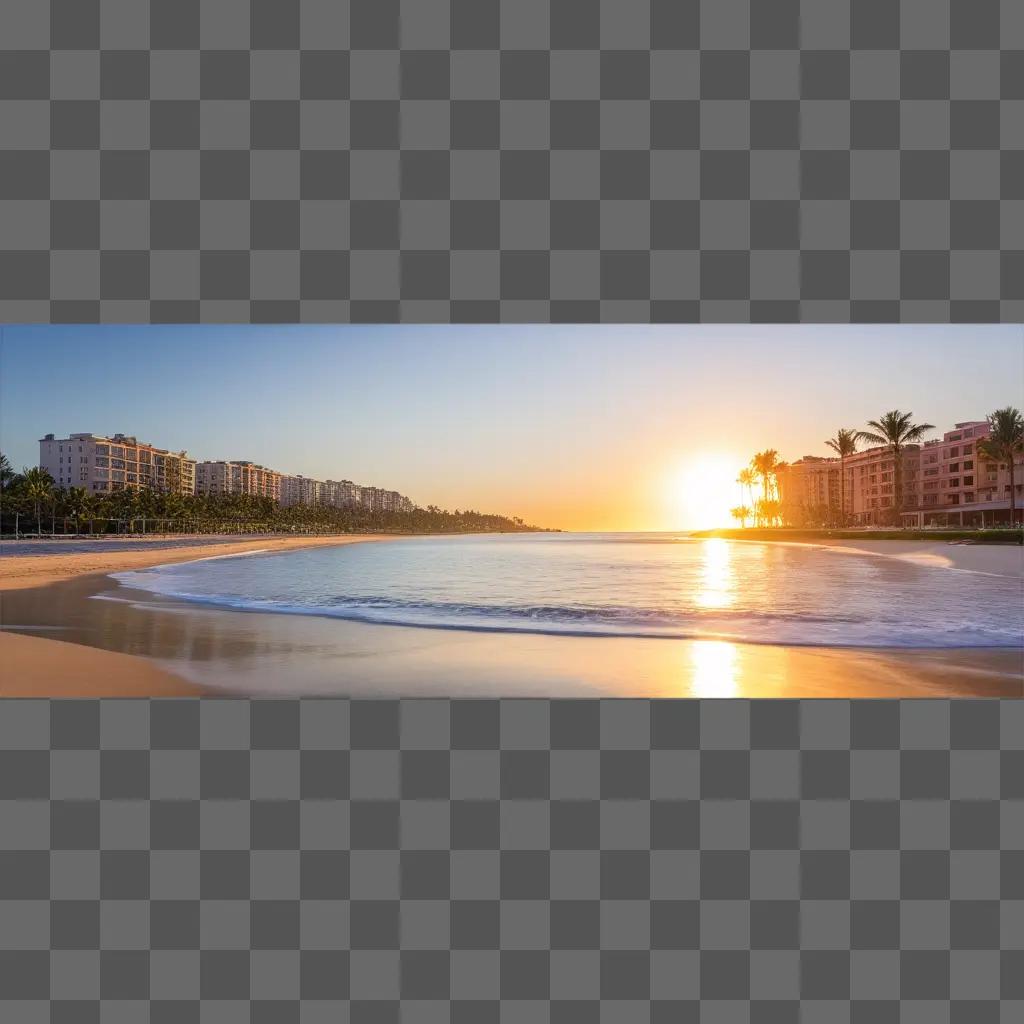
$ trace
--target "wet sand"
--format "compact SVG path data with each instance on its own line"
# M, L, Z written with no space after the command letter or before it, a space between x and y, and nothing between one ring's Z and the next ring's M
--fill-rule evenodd
M66 613L72 622L82 617L80 608L102 602L82 603L95 588L108 586L107 573L215 556L261 550L280 551L312 546L333 545L388 539L386 535L355 535L351 536L251 537L219 537L150 539L38 540L2 543L0 553L0 696L96 697L101 696L188 696L205 691L170 668L163 668L149 658L150 650L126 635L118 638L97 636L88 628L76 632L61 621L52 621ZM38 623L25 618L24 606L16 599L21 593L30 594L29 607L41 609ZM88 581L84 593L72 584Z
M864 539L804 542L804 546L821 547L834 550L893 557L921 565L1024 578L1024 547L1012 544L963 543L937 540L876 540L865 535ZM801 543L797 542L772 541L771 543Z
M798 698L1024 696L1024 651L1016 649L924 650L871 650L851 648L800 648L700 640L590 638L470 632L373 625L312 616L220 610L166 599L93 575L43 587L19 589L3 594L1 643L24 638L12 634L26 633L50 648L66 648L68 664L82 656L81 644L135 658L130 664L154 667L210 694L244 696L629 697L777 697ZM94 696L118 693L105 668L81 690ZM37 676L36 696L51 693L56 666Z
M0 636L0 656L4 664L0 676L0 697L55 697L107 696L128 697L173 697L202 695L208 691L166 671L147 659L105 650L61 643L39 636L2 632Z

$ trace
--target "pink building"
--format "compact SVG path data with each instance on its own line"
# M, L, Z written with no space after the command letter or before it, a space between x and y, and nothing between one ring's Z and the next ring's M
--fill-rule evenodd
M987 419L959 422L939 439L906 446L902 453L902 525L907 527L942 526L983 526L1009 523L1010 466L978 458L976 442L991 433ZM779 485L784 517L792 525L838 524L841 499L839 459L805 456L780 472ZM845 510L847 523L858 526L891 524L896 501L895 462L890 448L877 445L846 458ZM1024 453L1015 457L1015 513L1017 522L1024 520Z
M895 461L891 449L886 446L876 446L846 457L846 474L847 516L851 525L881 525L890 523L896 498ZM907 445L901 452L903 505L904 509L916 506L920 466L920 445Z
M791 525L833 525L839 523L841 499L840 462L837 458L829 458L806 455L800 459L784 467L778 476L779 497L782 507L784 520Z
M920 454L921 476L914 503L905 500L902 517L904 525L917 526L933 525L978 526L1009 523L1010 481L1009 464L999 464L977 457L976 442L990 433L990 424L985 420L959 422L939 440L924 442ZM1015 500L1017 521L1021 520L1024 501L1024 453L1015 458Z

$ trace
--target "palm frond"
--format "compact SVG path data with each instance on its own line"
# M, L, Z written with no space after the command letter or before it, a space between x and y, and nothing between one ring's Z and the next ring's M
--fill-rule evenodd
M927 431L936 429L934 425L930 424L918 424L908 429L904 434L902 440L906 442L915 442L920 440Z
M890 444L889 439L880 433L876 433L868 431L857 431L857 440L878 444Z

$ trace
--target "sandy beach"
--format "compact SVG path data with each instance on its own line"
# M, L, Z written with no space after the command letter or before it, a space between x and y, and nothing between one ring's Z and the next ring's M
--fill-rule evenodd
M1009 544L976 544L938 540L874 540L867 533L863 539L849 540L827 540L808 542L772 541L767 543L781 543L897 558L916 564L1024 578L1024 546ZM747 543L765 543L762 541L743 541Z
M73 646L43 637L20 634L3 630L0 634L0 659L3 663L3 671L0 675L0 697L37 697L41 695L54 698L87 696L158 697L201 696L207 691L163 670L146 658L79 645Z
M191 538L174 538L154 541L141 538L101 540L70 540L48 541L45 537L38 540L15 542L8 541L0 545L0 592L45 585L86 575L104 574L224 555L258 551L281 551L318 546L332 546L390 539L391 535L368 535L343 536L254 537L244 540L226 536Z
M96 549L82 544L50 553L6 555L0 561L0 652L4 665L0 696L174 696L213 694L232 696L295 695L412 696L873 697L1024 696L1024 651L1008 649L890 650L854 648L807 648L708 640L665 640L498 634L385 626L311 616L227 611L173 600L126 588L108 578L108 573L214 556L386 539L374 536L206 540L160 547L126 541ZM1021 548L872 540L827 545L975 572L1024 577Z
M242 540L230 537L173 538L164 540L133 539L5 542L0 548L0 659L4 667L0 677L0 696L96 697L101 696L193 696L205 690L158 666L148 658L90 646L80 642L73 647L47 636L21 634L11 631L12 592L53 586L88 577L102 577L114 572L211 557L255 551L284 551L306 547L386 540L386 535L350 536L255 537Z

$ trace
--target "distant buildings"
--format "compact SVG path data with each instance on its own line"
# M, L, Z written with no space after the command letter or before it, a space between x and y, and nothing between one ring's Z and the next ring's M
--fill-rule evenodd
M302 505L313 506L323 504L323 482L299 475L285 475L281 477L280 504L284 506Z
M349 480L325 481L280 472L250 461L197 461L188 457L186 451L176 452L156 448L131 436L116 434L112 437L83 433L59 439L50 433L40 440L39 466L49 473L58 488L85 487L90 493L103 494L125 488L144 488L190 495L249 495L270 498L284 507L297 505L365 508L370 511L408 512L416 508L411 500L396 491L358 485Z
M413 506L410 500L397 492L375 487L362 487L360 505L371 511L384 511L388 512L411 511Z
M76 433L64 438L57 438L51 433L40 439L39 467L46 470L59 488L81 487L94 495L111 493L118 490L145 488L167 493L193 494L196 486L196 460L189 458L185 451L172 451L155 447L147 442L139 442L136 437L118 433L110 437L88 433Z
M901 517L904 526L948 525L978 526L1009 522L1010 466L978 458L975 444L991 431L986 419L959 422L939 439L908 445L901 454L903 495ZM785 468L778 479L785 520L793 523L840 523L838 512L841 502L840 459L806 456ZM845 521L853 526L889 523L895 503L895 462L890 448L878 445L845 458ZM1015 502L1018 518L1024 505L1024 454L1015 459Z
M205 461L197 463L195 493L206 495L228 494L235 495L247 495L272 498L276 502L280 502L282 473L248 461Z
M324 504L335 507L349 507L361 504L363 487L348 480L337 481L327 480L323 483L322 498Z

